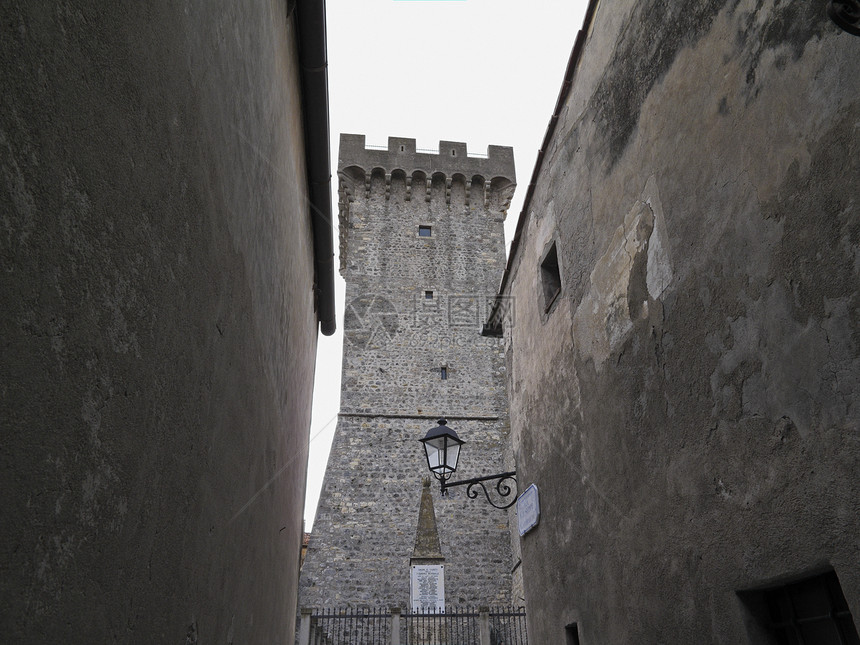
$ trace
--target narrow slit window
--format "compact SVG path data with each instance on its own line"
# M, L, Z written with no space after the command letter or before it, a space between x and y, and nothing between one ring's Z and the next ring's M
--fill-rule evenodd
M578 627L577 623L571 623L565 627L566 645L580 645L580 642L578 632Z
M431 226L425 225L419 225L418 230L418 235L421 237L431 237L432 230Z
M548 312L560 293L561 287L560 273L556 245L554 241L552 245L542 261L540 269L543 293L544 313Z
M447 380L448 378L448 371L446 366L443 366L440 368L441 380Z

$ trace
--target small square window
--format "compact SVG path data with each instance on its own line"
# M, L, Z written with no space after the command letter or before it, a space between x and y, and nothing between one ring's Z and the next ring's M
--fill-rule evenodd
M440 368L441 380L447 380L448 378L448 371L446 366L443 366Z
M419 225L418 230L418 235L421 237L431 237L432 231L431 226L423 225Z
M426 300L432 300L434 297L434 292L431 290L425 290L424 292L424 296Z
M554 241L545 255L540 267L543 295L544 313L548 312L560 293L561 287L560 273L556 245Z
M831 571L786 585L755 592L745 592L741 594L779 645L858 645L860 641L854 622L835 572Z

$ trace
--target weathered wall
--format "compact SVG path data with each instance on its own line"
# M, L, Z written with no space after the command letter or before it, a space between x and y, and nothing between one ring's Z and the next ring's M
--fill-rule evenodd
M860 615L860 479L860 217L858 211L860 80L855 70L860 41L829 24L822 3L731 0L684 4L653 1L600 3L529 206L507 293L516 299L516 323L507 325L512 436L522 485L537 483L541 492L541 524L521 541L531 643L561 643L566 625L577 621L581 643L762 643L750 612L735 592L833 566L855 617ZM544 313L540 277L541 258L553 240L557 244L562 285L561 297Z
M6 642L173 642L282 643L293 627L316 327L312 293L313 261L308 213L294 29L283 2L242 4L208 1L185 3L4 3L2 10L0 125L0 235L2 467L2 634Z
M416 152L414 140L390 138L388 151L366 150L363 136L342 135L339 166L341 201L341 258L346 287L343 371L340 414L302 575L300 605L306 607L332 605L407 605L409 600L409 559L414 545L423 477L429 475L420 440L442 415L467 443L462 452L462 477L499 472L508 434L502 341L479 334L504 266L503 221L514 177L511 149L491 147L489 160L466 156L465 144L441 143L439 155ZM441 499L434 480L433 493L442 551L446 556L446 594L448 604L509 603L511 559L506 514L458 490ZM430 225L432 237L419 237L418 225ZM447 366L448 380L441 379L441 366ZM425 291L433 291L433 299L425 299ZM498 189L489 188L495 177Z

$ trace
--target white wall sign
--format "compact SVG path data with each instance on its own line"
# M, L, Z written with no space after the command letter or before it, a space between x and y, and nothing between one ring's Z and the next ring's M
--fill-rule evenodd
M540 516L539 494L536 484L532 484L518 497L516 508L518 523L519 535L523 536L538 525Z
M412 610L444 612L445 608L444 595L444 565L411 565L410 597Z

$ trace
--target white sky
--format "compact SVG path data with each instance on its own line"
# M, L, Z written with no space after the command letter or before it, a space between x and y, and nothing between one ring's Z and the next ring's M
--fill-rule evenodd
M488 144L513 146L518 185L506 223L506 244L510 244L537 154L556 101L572 46L584 15L586 0L534 0L530 2L507 0L326 0L333 201L337 200L336 164L339 133L365 134L368 145L387 145L388 136L416 138L418 148L436 149L440 140L467 142L468 152L486 154ZM317 357L305 516L306 530L311 529L339 408L344 297L343 280L336 274L337 333L331 337L320 336Z

